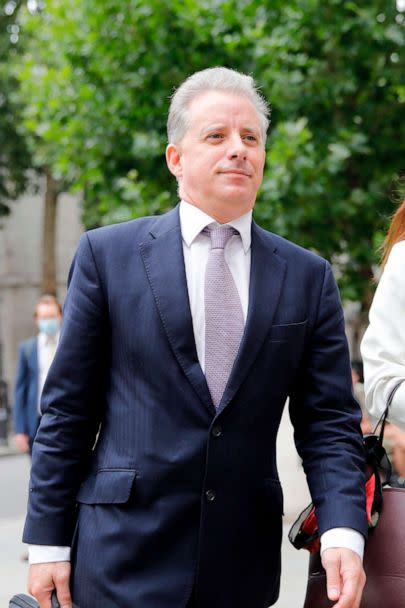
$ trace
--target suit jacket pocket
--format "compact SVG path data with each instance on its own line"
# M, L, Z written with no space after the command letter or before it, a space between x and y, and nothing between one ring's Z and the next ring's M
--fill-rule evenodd
M268 338L271 341L276 342L280 342L293 341L302 338L305 334L307 323L307 319L301 322L282 324L276 324L271 327L269 331Z
M94 474L89 476L82 484L77 495L77 502L85 504L122 504L128 501L133 487L137 471L129 469L103 469Z

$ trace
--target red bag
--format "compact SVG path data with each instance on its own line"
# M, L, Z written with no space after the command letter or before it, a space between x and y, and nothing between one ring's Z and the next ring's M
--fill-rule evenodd
M390 462L382 443L385 419L384 420L380 435L370 434L363 437L366 455L367 471L367 478L365 487L366 497L366 509L369 528L376 527L382 508L382 487L389 483L392 471ZM307 549L311 554L320 551L320 537L315 507L312 502L299 516L290 529L288 537L293 546L298 549L302 548Z
M315 511L315 508L311 502L302 512L291 528L289 534L289 539L295 548L299 549L303 548L307 550L312 554L320 551L320 538L318 524ZM368 479L365 486L366 494L366 509L369 528L376 527L382 506L382 485L379 475L373 472Z

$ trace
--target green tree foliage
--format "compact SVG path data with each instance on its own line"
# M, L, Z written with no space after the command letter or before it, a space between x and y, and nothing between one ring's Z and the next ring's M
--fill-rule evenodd
M25 125L40 141L40 162L52 166L53 175L83 192L85 224L92 226L165 211L176 202L175 183L167 171L163 158L166 141L165 126L169 99L174 87L193 71L215 65L224 65L254 74L272 105L273 126L268 140L267 169L255 213L259 223L331 259L339 270L344 298L366 300L372 265L376 260L375 251L393 207L390 197L393 182L401 173L405 148L404 21L393 0L353 1L331 0L270 1L254 0L74 0L48 0L45 11L35 16L25 14L21 23L29 34L29 46L19 72L26 109Z
M340 271L340 281L344 296L353 299L360 297L366 306L369 295L371 264L376 261L376 251L393 208L391 193L396 179L404 169L403 156L405 151L404 40L404 16L397 11L395 2L375 1L371 3L327 0L329 2L307 2L305 8L284 11L279 25L280 37L276 63L271 62L266 77L277 114L268 155L269 170L266 176L260 206L275 230L308 247L314 247L332 260ZM274 32L268 43L278 39Z
M18 197L27 188L27 171L31 165L31 161L24 135L19 130L22 120L20 105L16 102L13 96L18 86L18 81L10 70L10 58L18 53L20 28L16 22L16 18L20 3L20 1L1 3L0 12L0 216L8 214L10 210L9 205L10 200Z

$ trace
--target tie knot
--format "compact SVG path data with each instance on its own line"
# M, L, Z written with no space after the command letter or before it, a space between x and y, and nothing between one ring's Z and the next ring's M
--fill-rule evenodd
M202 232L209 234L211 241L211 249L224 249L226 245L230 238L239 232L230 226L226 225L216 226L211 227L207 226Z

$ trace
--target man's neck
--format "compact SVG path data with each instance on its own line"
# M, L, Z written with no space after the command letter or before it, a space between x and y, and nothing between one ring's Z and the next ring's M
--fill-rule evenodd
M248 205L233 207L228 208L230 209L224 209L222 205L210 205L200 204L197 202L190 200L190 197L182 196L182 200L198 208L220 224L224 224L240 218L252 209L253 205Z

